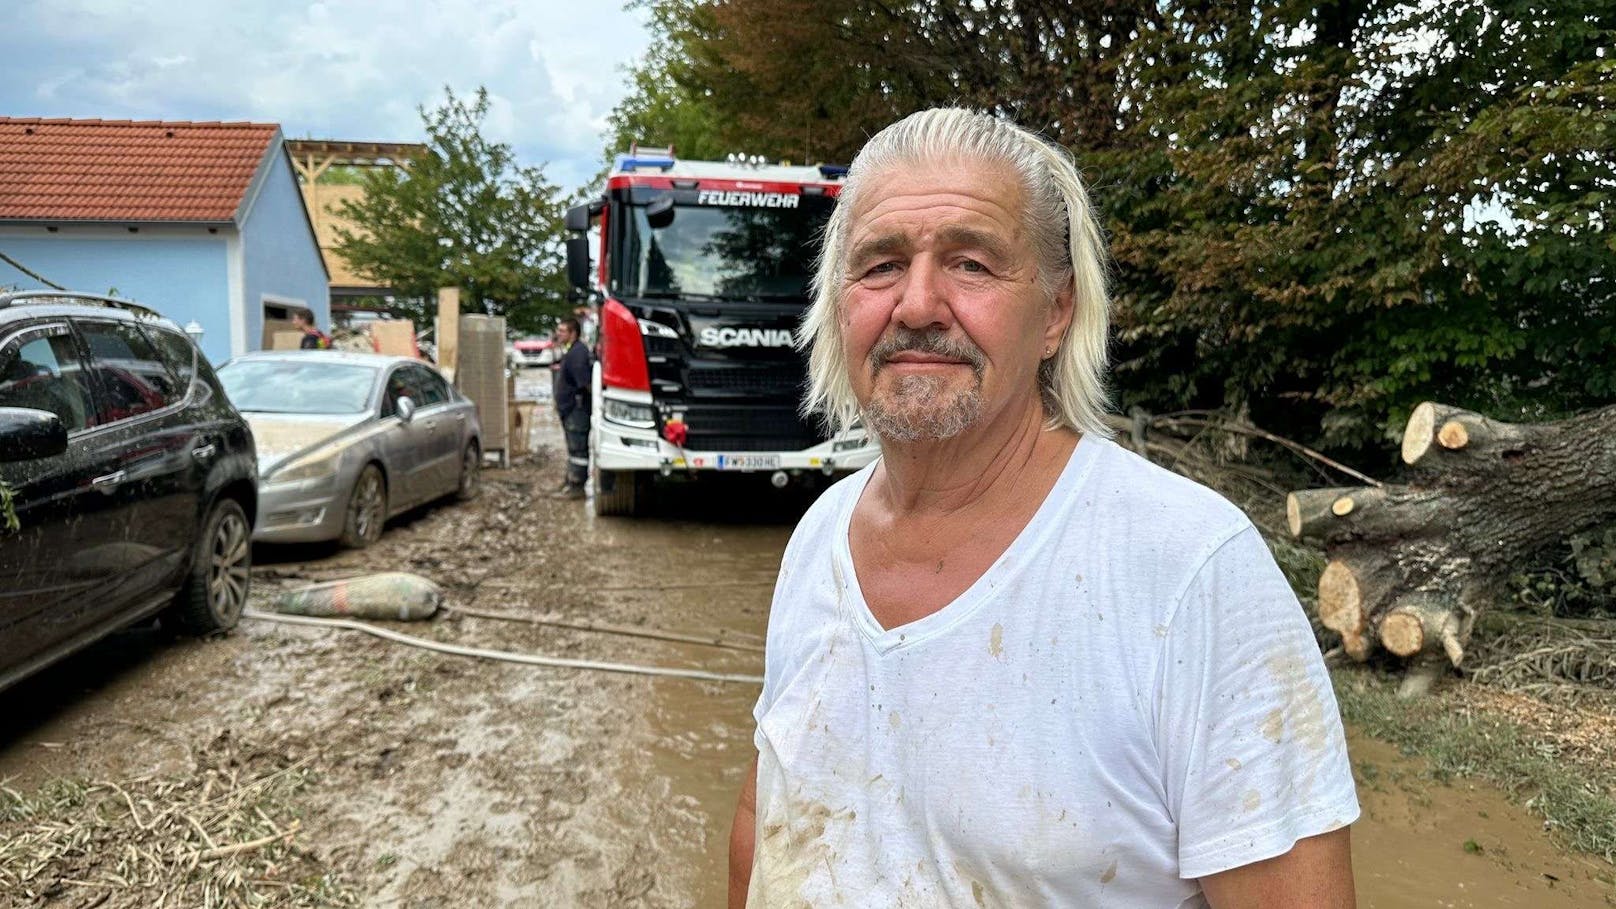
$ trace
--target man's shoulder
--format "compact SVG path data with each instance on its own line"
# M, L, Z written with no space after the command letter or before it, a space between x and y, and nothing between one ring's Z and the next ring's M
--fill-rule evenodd
M817 497L797 523L788 546L788 551L798 548L806 541L821 543L833 537L849 504L849 498L858 496L866 484L872 465L836 481Z
M1251 525L1248 515L1221 494L1198 482L1152 462L1114 442L1100 439L1094 467L1080 495L1084 502L1098 510L1100 520L1196 549L1196 543L1213 543Z

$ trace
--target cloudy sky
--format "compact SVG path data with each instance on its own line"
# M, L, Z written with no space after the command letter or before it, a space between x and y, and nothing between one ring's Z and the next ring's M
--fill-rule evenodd
M623 10L621 0L365 0L290 0L2 0L6 50L0 57L0 112L6 115L119 119L246 120L280 123L287 136L382 141L421 141L420 105L436 106L446 84L465 96L486 85L493 105L485 134L514 146L522 164L546 163L549 179L570 188L590 179L600 167L605 117L625 92L625 67L639 58L648 41L642 12Z

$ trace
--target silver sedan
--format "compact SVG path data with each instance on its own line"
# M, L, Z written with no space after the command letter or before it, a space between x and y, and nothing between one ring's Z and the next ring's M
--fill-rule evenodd
M340 541L348 547L365 547L379 539L386 519L414 506L451 494L465 500L475 495L481 462L480 431L475 405L458 392L431 366L410 358L327 350L256 352L233 359L217 371L228 396L250 425L256 442L259 473L259 508L253 539L265 542Z

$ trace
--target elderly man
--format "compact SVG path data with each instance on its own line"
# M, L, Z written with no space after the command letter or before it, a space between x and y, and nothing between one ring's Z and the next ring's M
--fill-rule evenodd
M770 617L764 688L756 708L758 758L741 798L731 839L731 906L1193 907L1352 907L1348 826L1359 812L1333 693L1306 619L1255 528L1232 504L1110 443L1101 417L1108 308L1101 236L1071 159L1029 132L977 112L931 109L880 131L856 159L829 227L803 338L811 348L809 406L845 426L858 418L882 440L883 459L826 492L802 520L785 552Z

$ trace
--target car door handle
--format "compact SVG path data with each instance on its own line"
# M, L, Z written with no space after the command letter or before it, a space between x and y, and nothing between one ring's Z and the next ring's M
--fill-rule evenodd
M92 479L90 485L93 487L101 487L108 488L113 487L123 482L127 477L127 473L124 469Z
M216 453L217 449L215 445L210 443L193 449L191 453L196 460L201 461L205 461L210 458Z

